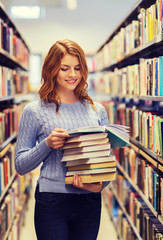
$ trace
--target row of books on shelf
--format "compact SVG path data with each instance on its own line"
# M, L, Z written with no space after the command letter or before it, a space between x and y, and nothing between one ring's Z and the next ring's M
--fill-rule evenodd
M29 77L27 73L23 72L22 72L8 68L9 67L0 66L0 97L15 96L15 94L17 94L21 93L25 94L29 93Z
M135 19L130 22L125 26L119 29L117 34L110 39L110 41L105 44L100 51L96 54L95 61L95 67L96 71L100 70L111 65L120 61L130 54L134 53L134 50L145 45L156 38L161 40L161 35L163 32L163 25L162 21L163 17L162 15L163 11L163 4L161 0L156 0L155 4L153 4L149 7L145 9L146 8L141 8L137 16L137 19Z
M125 202L125 207L123 204L121 200L116 193L117 192L113 190L114 186L110 186L106 188L104 194L107 201L107 207L112 216L112 218L116 226L116 229L118 229L118 234L120 237L120 239L124 239L128 240L133 239L133 240L140 239L145 239L154 240L152 239L160 240L163 236L163 232L162 225L149 209L141 199L138 194L133 191L132 191L130 187L127 188L125 192L124 192L126 197Z
M99 83L104 85L100 87L102 89L100 90L109 94L127 96L125 95L136 96L163 96L163 55L158 57L148 59L140 58L139 60L139 64L130 65L126 67L120 68L122 69L115 68L114 71L104 72L99 73L95 74L95 86L97 90L98 91L99 91Z
M136 184L138 187L143 193L146 198L151 204L152 207L153 205L153 208L159 215L163 217L163 205L162 201L163 197L163 179L158 175L156 171L152 169L152 167L147 164L146 164L145 160L141 159L137 159L139 160L139 169L136 169L138 171L131 176L136 175L132 179L130 175L130 171L128 175L132 180L134 184ZM117 189L118 195L122 201L123 203L124 197L124 192L123 192L127 182L126 181L124 176L120 174L117 177ZM132 167L129 168L134 171L135 169L132 169Z
M26 204L28 196L28 192L25 192L26 187L31 185L31 177L30 175L22 176L17 175L13 182L9 188L3 200L0 204L0 239L7 239L18 240L20 237L20 230L22 226L24 217L24 213L26 209Z
M15 29L11 26L10 27L10 23L0 18L0 49L2 49L7 53L8 53L11 58L15 57L17 61L18 61L23 65L28 68L29 64L29 51L22 39L16 33Z
M0 159L0 197L3 194L8 184L13 177L15 173L15 162L14 164L15 152L16 144L14 143L15 144L11 144L9 149L5 155Z
M113 101L109 101L105 104L108 114L110 122L111 121L116 122L120 124L126 125L130 127L130 136L136 140L142 145L148 149L152 150L152 151L158 155L158 156L163 157L163 144L162 146L163 138L163 123L162 114L154 110L150 112L150 111L145 112L139 109L139 106L128 107L126 103L121 103L119 104Z
M13 133L18 131L18 127L21 114L22 110L22 105L13 105L9 108L5 108L7 109L0 110L0 145L4 143Z
M116 166L115 157L111 153L111 148L129 145L129 137L127 128L125 126L115 125L110 125L106 126L97 126L83 127L67 132L71 136L66 139L64 146L62 148L63 152L63 156L61 161L65 163L65 167L67 167L65 182L67 184L73 184L73 175L76 173L81 176L82 182L85 183L95 182L102 181L109 181L114 180L116 171Z

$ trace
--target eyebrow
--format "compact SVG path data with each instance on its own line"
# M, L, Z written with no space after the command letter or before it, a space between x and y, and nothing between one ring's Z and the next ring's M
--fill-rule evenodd
M65 64L61 64L61 66L70 67L70 66ZM81 65L79 64L77 65L74 66L77 67Z

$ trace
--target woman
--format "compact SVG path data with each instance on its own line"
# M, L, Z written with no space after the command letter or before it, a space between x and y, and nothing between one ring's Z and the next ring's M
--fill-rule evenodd
M36 200L35 209L35 226L37 238L41 240L95 240L97 236L99 228L101 209L101 191L108 183L103 183L83 184L79 176L75 175L73 179L73 185L65 185L65 180L66 168L61 160L63 152L59 149L64 145L65 138L69 137L67 131L80 127L87 126L108 125L108 120L106 112L102 105L93 101L87 94L87 81L88 70L84 52L78 44L70 40L62 40L55 43L50 49L45 59L42 69L42 85L39 91L40 99L26 105L23 111L20 122L17 143L15 164L17 172L22 175L27 173L35 169L41 164L41 172L37 184L35 196Z

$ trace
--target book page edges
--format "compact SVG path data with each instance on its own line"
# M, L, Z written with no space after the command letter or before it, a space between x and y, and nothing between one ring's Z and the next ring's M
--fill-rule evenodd
M83 183L91 183L100 182L111 181L115 180L116 174L116 172L112 173L109 173L95 174L82 175L80 176L82 180ZM69 176L65 177L65 184L72 184L73 182L73 176Z

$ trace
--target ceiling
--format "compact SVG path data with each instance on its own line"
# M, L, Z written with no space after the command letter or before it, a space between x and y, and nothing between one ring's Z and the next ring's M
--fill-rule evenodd
M76 11L68 11L66 7L66 0L1 0L1 1L5 7L6 11L24 38L32 53L39 53L43 55L45 54L54 42L60 39L68 38L73 40L80 44L81 46L87 54L91 54L96 52L114 30L120 23L128 14L137 2L137 0L77 0L77 5L78 7ZM41 19L37 20L32 20L12 19L10 15L10 7L13 5L35 5L37 4L43 7L43 11L44 13Z

